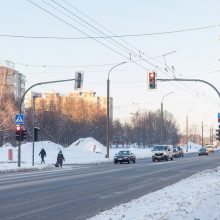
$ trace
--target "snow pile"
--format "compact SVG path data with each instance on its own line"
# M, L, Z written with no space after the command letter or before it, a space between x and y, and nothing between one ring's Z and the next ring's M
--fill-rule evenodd
M170 220L183 220L187 219L208 220L215 220L220 219L220 213L219 209L220 205L220 167L212 170L207 170L194 175L179 182L152 193L131 201L131 202L117 206L110 210L100 213L89 220L120 220L124 219L129 220L159 220L163 219Z
M62 146L49 141L45 141L43 142L35 142L34 150L34 154L35 164L37 166L41 164L41 159L39 155L41 148L44 148L47 154L45 160L47 165L50 164L55 164L57 155L60 150L64 151L64 149ZM0 148L0 169L2 170L9 165L13 168L17 166L18 156L18 147L14 147L10 145L4 145L4 146ZM32 164L32 156L33 144L29 142L30 143L22 144L21 147L21 166L24 167L30 167ZM9 157L9 151L12 151L12 158Z
M105 158L106 152L106 147L92 137L87 137L89 138L80 138L80 139L76 141L67 148L65 150L66 153L65 160L66 158L65 163L76 164L82 164L95 163L109 161L111 160Z
M91 137L87 137L89 138L81 138L70 145L69 148L71 148L76 149L82 151L86 151L98 153L106 153L106 149L104 145L103 145L99 142L93 138Z
M198 151L202 146L198 144L192 142L188 142L188 152L194 153L192 152L198 152ZM187 145L184 145L183 148L186 153L187 151Z

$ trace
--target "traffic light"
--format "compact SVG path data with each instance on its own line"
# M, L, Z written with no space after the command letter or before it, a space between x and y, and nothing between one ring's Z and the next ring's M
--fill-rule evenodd
M41 128L35 127L34 130L34 141L38 141L38 133L40 129Z
M16 127L16 140L19 141L20 141L21 137L21 127L22 126L18 125Z
M216 140L220 141L220 126L219 124L218 127L219 129L216 129Z
M156 89L157 85L156 80L156 72L152 71L153 72L148 72L148 88L149 90L153 90Z
M26 138L27 132L26 134L27 130L25 128L20 125L17 125L16 128L16 140L18 141L22 141L26 139Z
M75 82L74 89L82 89L83 81L83 72L76 72L75 75Z
M25 140L27 137L26 138L27 132L27 130L23 127L21 127L21 141Z

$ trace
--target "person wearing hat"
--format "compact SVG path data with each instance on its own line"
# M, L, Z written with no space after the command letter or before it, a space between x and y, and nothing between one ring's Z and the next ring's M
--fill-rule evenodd
M60 150L57 156L57 161L58 167L61 167L62 168L63 161L65 161L64 155L63 154L61 150Z

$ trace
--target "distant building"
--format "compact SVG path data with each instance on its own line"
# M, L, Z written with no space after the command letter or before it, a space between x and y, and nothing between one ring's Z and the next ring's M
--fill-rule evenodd
M82 99L86 101L90 102L97 105L97 107L99 107L103 109L107 109L107 97L104 97L96 96L96 92L90 91L85 92L79 91L75 91L68 94L69 98L70 97ZM26 95L25 100L25 108L31 108L32 104L32 99L33 95L37 94L38 95L47 102L47 100L49 105L49 103L52 97L53 97L54 104L59 103L59 99L62 97L66 97L64 96L62 96L58 93L50 92L44 93L40 93L30 92ZM113 120L113 98L110 98L110 120ZM40 99L39 97L36 101L36 109L40 100Z
M0 72L1 82L4 84L0 86L5 86L5 84L8 86L11 92L14 96L17 101L20 100L25 91L25 76L21 73L13 69L2 66L0 66Z
M99 107L107 110L107 97L104 97L96 96L96 92L92 91L76 91L69 93L69 96L75 97L79 97L91 102L96 103ZM113 99L114 98L110 97L109 104L110 120L113 120Z

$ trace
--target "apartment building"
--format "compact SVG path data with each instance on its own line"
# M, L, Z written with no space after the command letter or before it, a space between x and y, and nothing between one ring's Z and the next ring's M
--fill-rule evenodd
M7 85L11 92L14 96L16 100L20 100L25 91L25 76L21 73L13 69L7 67L1 66L0 65L0 70L1 88ZM2 88L1 91L3 91Z

